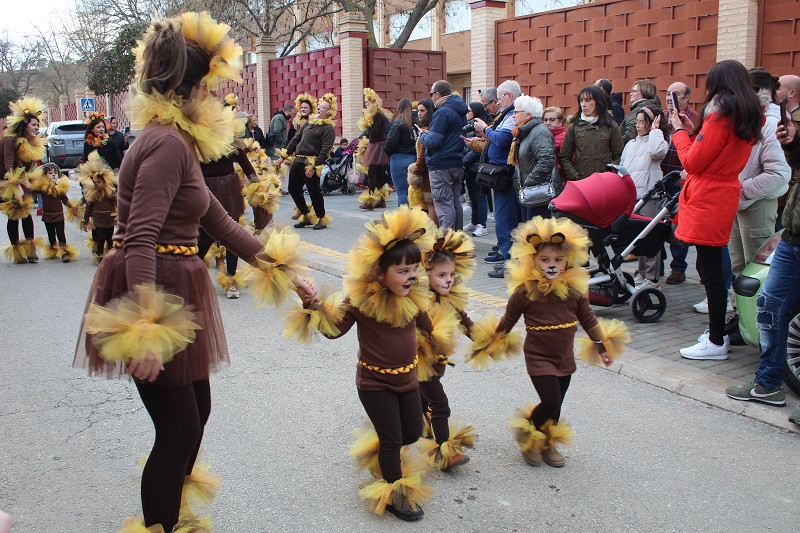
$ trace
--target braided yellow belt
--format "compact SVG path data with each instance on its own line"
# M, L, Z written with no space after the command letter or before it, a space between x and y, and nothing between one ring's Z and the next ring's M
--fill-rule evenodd
M156 253L177 255L190 256L198 254L198 246L171 245L155 244L154 246ZM123 248L123 241L115 240L113 243L113 247L118 248Z
M535 331L556 330L563 329L567 329L578 325L579 322L577 320L570 323L557 324L553 325L535 326L526 326L526 329Z
M404 374L408 373L416 367L418 363L418 357L415 356L414 360L409 364L405 366L397 368L383 368L368 364L362 360L358 360L358 364L369 370L382 374L389 374L393 375Z

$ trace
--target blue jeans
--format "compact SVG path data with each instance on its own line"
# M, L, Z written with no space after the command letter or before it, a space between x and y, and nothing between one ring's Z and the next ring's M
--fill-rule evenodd
M517 195L513 187L505 192L494 191L494 205L495 227L499 248L499 253L506 259L510 259L511 233L518 225L522 221L520 205L517 200Z
M773 257L768 275L761 291L757 298L757 322L759 326L759 338L762 352L756 372L756 381L768 390L782 384L782 370L787 360L788 325L792 317L792 313L800 303L800 248L794 247L781 240L778 245Z
M734 279L734 275L733 275L731 259L728 246L726 245L722 247L722 271L723 281L725 285L726 290L729 290L732 286Z
M471 210L471 223L474 225L481 225L485 227L487 223L488 205L487 199L481 187L475 182L475 174L466 170L466 184L470 202Z
M685 273L688 267L686 260L688 253L688 247L671 244L670 247L670 251L672 258L670 265L671 270Z
M540 216L543 218L551 218L552 214L547 205L535 207L521 207L522 215L522 219L525 221L531 220L535 216Z
M397 195L398 207L404 205L408 205L408 182L407 180L408 166L416 161L416 154L409 154L397 153L391 155L389 167L392 181Z

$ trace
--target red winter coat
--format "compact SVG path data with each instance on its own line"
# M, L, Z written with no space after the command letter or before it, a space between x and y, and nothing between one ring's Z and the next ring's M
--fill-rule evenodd
M733 124L726 125L727 119L719 116L715 111L706 116L700 131L692 140L685 130L680 130L671 137L681 163L688 174L680 195L675 236L682 241L696 245L722 246L728 243L732 226L737 212L741 186L738 177L748 160L753 144L736 137Z

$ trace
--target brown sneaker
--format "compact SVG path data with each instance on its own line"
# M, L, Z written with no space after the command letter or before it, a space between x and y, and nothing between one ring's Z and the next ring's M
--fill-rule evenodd
M551 446L542 451L541 456L545 463L551 466L556 467L563 467L565 464L565 457L554 447L556 446Z
M666 279L666 284L673 285L681 284L686 280L686 276L684 272L681 272L672 270L670 274Z
M367 205L366 203L363 203L359 205L359 208L363 210L373 210L375 206L371 205Z

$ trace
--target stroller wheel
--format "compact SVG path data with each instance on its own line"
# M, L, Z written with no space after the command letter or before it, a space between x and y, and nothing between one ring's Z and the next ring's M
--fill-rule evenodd
M633 294L630 305L632 314L637 321L644 323L650 323L657 322L663 315L667 306L666 298L662 291L651 287L640 290Z
M355 193L356 192L354 187L351 186L347 188L346 193L346 194L350 195L354 195Z

